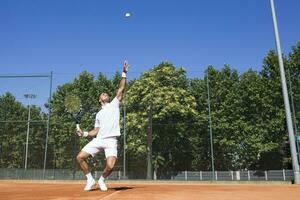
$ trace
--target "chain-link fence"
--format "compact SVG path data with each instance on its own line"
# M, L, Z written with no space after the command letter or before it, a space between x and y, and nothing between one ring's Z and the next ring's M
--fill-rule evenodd
M115 179L195 180L258 180L265 181L272 180L289 181L293 179L289 142L285 122L285 117L280 85L277 81L264 76L259 73L251 71L240 74L226 66L220 71L212 67L202 72L196 72L188 78L184 70L174 68L171 64L163 63L161 65L136 77L129 79L124 98L120 108L120 122L122 135L118 139L118 161L110 178ZM92 130L96 114L101 108L96 100L100 92L108 92L113 98L121 77L119 73L97 74L84 73L74 76L51 73L51 82L42 87L53 95L49 98L45 98L37 103L38 98L15 98L14 92L1 94L0 99L1 116L0 123L0 178L33 179L80 179L84 178L78 167L75 157L79 152L92 138L80 138L74 133L75 127L72 117L66 110L63 103L66 95L70 93L79 96L82 102L83 111L81 119L81 127L85 130ZM93 173L98 176L105 166L105 159L103 151L95 157L88 159L88 163ZM297 105L300 105L300 96L295 90L293 94L294 99L295 129L297 129L296 119L300 117ZM294 78L291 82L297 84L298 79ZM197 78L196 74L202 74L203 77ZM6 90L2 84L1 92ZM62 83L64 78L69 83ZM18 91L17 94L26 93Z
M159 180L182 181L287 181L289 182L293 180L293 170L281 170L259 171L248 171L215 171L214 174L210 171L188 171L170 172L171 175L169 179L157 178L155 174L153 180ZM0 169L0 179L7 179L30 180L85 180L86 178L81 171L75 171L67 169L55 169L49 170L47 169L44 173L44 169L30 169L26 170L22 169ZM123 172L119 170L115 170L108 178L110 180L128 180L124 176ZM103 171L93 171L92 173L95 178L99 178ZM128 174L135 174L135 172L128 172ZM145 179L145 177L139 177L139 179Z

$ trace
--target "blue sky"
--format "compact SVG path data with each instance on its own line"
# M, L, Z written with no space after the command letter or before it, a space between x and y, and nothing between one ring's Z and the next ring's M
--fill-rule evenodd
M244 72L251 67L256 70L261 70L262 60L269 50L275 48L273 29L269 0L0 0L0 74L45 73L52 71L59 77L57 82L61 82L84 70L94 73L102 72L109 74L121 69L122 62L126 57L129 61L131 66L131 76L135 77L163 61L169 61L178 66L184 66L190 76L201 76L207 65L211 64L220 69L225 62L240 72ZM283 50L287 54L290 50L291 46L300 40L299 12L300 0L275 0L277 12L279 29ZM125 11L130 11L132 15L127 21L124 17Z

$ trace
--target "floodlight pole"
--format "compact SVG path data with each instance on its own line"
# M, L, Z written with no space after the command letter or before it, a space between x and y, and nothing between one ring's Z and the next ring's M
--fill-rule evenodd
M293 167L294 175L294 183L296 184L300 184L299 163L298 161L296 148L295 137L293 128L292 123L291 113L289 100L288 95L286 80L283 62L279 35L276 16L275 8L274 4L274 0L270 0L274 29L276 44L278 57L280 72L282 89L284 101L286 118L287 125L289 137L290 147L291 154Z

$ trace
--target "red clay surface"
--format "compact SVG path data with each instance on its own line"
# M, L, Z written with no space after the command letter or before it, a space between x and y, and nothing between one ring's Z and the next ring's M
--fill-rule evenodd
M281 184L229 184L191 183L165 183L159 182L155 183L137 182L116 182L108 183L109 190L106 192L101 192L97 187L95 190L87 192L83 190L85 182L60 182L6 181L0 181L0 199L11 200L36 200L40 199L47 200L67 200L71 199L78 200L138 200L180 200L184 199L193 200L255 200L294 200L300 198L300 185Z

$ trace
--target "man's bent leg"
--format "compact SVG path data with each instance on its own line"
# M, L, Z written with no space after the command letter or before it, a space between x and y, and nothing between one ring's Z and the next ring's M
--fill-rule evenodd
M117 160L117 158L113 156L109 156L108 158L107 156L106 165L106 166L104 170L102 176L104 177L102 178L107 178L112 172L115 164Z
M105 179L110 175L113 170L113 168L116 162L117 158L118 157L112 156L108 156L106 162L106 166L101 177L100 178L98 182L99 186L102 191L106 191L107 189L105 182Z
M86 161L86 160L90 155L90 154L83 151L80 151L77 156L76 159L79 165L81 170L82 170L85 175L88 175L86 174L90 173L88 165Z
M87 164L86 160L90 155L90 154L84 151L80 151L76 158L77 161L81 169L86 176L87 178L87 183L84 189L85 191L89 191L92 190L96 182L95 181L89 170L88 164Z

